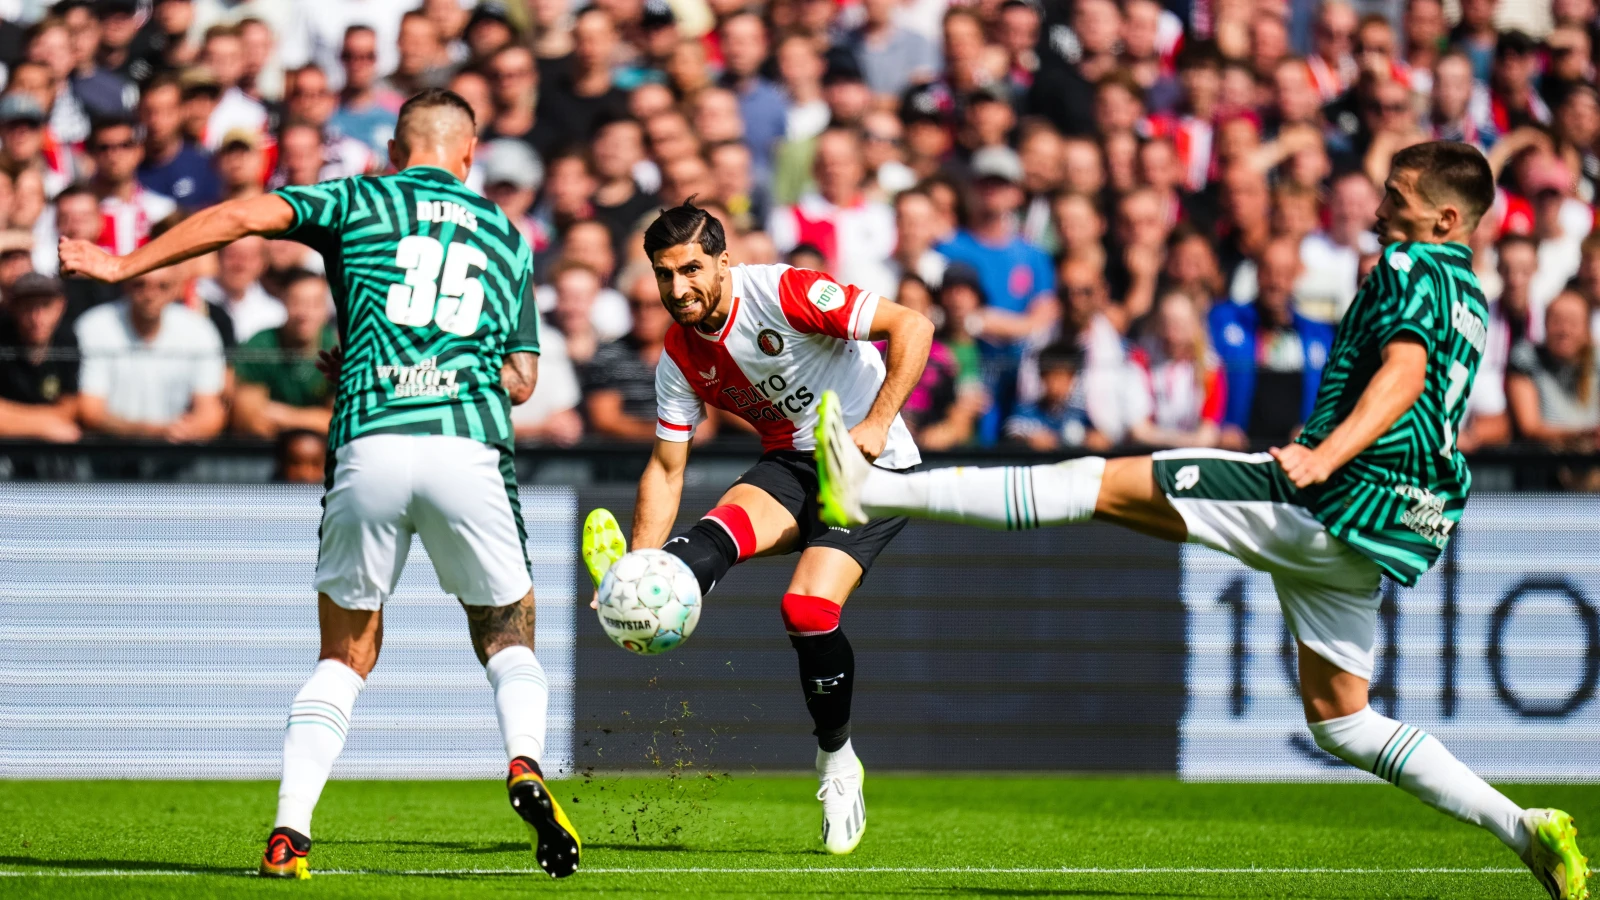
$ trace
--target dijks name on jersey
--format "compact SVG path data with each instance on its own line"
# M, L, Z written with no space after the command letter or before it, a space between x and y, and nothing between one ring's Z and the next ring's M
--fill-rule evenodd
M748 387L731 386L723 389L722 394L734 404L736 411L752 419L775 421L785 417L782 413L798 414L810 406L815 400L813 393L804 384L788 394L788 381L780 374L775 374Z

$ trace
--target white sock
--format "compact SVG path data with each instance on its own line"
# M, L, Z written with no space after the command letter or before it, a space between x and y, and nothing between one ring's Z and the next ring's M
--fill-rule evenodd
M1529 838L1520 820L1523 810L1463 765L1439 741L1423 731L1380 715L1367 706L1357 713L1309 725L1318 746L1349 763L1382 777L1436 809L1490 831L1520 856L1527 851Z
M856 758L851 741L849 739L836 751L825 751L819 747L816 759L816 767L819 775L825 776L838 771L850 772L855 770L856 764Z
M904 474L874 467L862 489L862 504L869 517L882 517L902 515L1012 530L1050 526L1087 521L1094 513L1105 465L1104 458L1086 457L1060 463L1027 467L954 467Z
M532 649L523 645L515 645L501 650L488 660L484 670L493 689L496 711L509 759L524 756L537 762L543 757L548 703L548 684L545 674Z
M284 738L283 769L275 827L289 827L309 837L312 813L346 738L353 706L364 685L362 677L339 660L320 660L292 703Z

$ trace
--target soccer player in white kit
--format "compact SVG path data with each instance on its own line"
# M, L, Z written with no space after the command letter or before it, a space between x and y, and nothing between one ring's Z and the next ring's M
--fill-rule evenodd
M811 452L818 400L826 390L838 393L854 444L880 468L904 471L921 462L918 450L898 411L923 372L934 330L927 318L865 290L835 282L822 273L778 265L731 265L722 224L690 202L662 212L643 237L663 302L675 320L656 368L658 421L653 453L639 486L631 539L635 548L661 548L685 560L705 593L735 564L752 556L801 553L781 606L782 619L798 656L802 688L815 728L824 847L831 853L851 853L865 829L864 772L849 739L854 653L839 626L841 607L906 520L889 518L854 528L828 528L818 518L816 468ZM751 422L761 438L764 454L694 527L668 542L678 510L691 437L710 405ZM627 547L611 514L597 509L585 524L584 556L596 583ZM887 340L887 364L871 342Z

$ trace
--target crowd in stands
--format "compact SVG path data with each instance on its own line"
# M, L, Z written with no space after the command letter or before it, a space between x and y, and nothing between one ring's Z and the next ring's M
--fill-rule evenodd
M1595 0L706 0L0 0L0 436L71 442L89 436L191 442L228 436L313 443L327 429L333 393L314 360L338 339L321 259L299 244L254 238L116 287L55 276L60 235L126 253L206 205L287 185L384 172L398 104L420 88L450 87L475 108L481 139L469 184L503 209L534 249L544 332L538 391L513 414L519 443L569 445L588 438L648 442L654 433L654 368L670 325L640 244L655 211L693 197L726 224L733 261L814 267L926 313L939 329L926 371L904 414L925 449L1015 444L1043 451L1120 445L1255 447L1288 440L1307 419L1339 322L1381 249L1371 230L1392 153L1419 140L1461 139L1486 151L1499 183L1497 202L1473 236L1474 264L1491 306L1486 348L1458 443L1468 451L1514 443L1589 452L1600 435L1600 233L1594 232L1600 137L1595 71L1600 29ZM697 440L739 431L739 421L713 417Z

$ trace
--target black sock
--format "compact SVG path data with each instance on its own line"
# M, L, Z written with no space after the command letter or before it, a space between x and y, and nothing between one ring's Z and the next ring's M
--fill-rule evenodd
M853 649L840 628L824 634L805 636L790 635L790 640L798 654L801 684L807 708L815 723L814 733L822 750L832 752L841 748L850 738L850 721L854 668Z
M662 549L684 561L695 575L703 594L708 593L713 587L739 559L738 548L734 541L723 527L713 521L701 520L685 534L666 543Z

